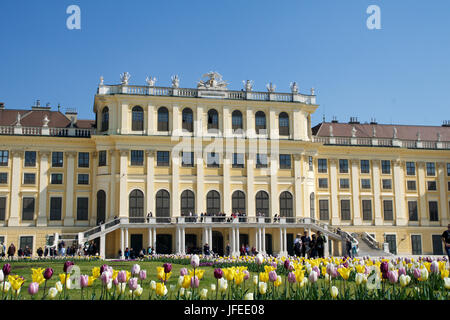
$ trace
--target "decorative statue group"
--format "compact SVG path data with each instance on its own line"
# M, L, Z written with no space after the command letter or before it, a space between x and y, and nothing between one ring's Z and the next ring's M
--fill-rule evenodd
M227 90L228 83L222 80L222 76L218 72L210 71L202 76L205 80L199 80L197 83L197 89L218 90ZM123 85L128 85L130 80L131 76L128 72L125 72L120 75L121 83ZM245 91L249 92L253 90L254 80L244 80L243 83ZM180 79L178 75L171 76L172 88L179 88ZM154 87L156 83L157 79L151 76L146 78L146 84L150 87ZM291 82L290 87L292 94L298 94L299 88L297 82ZM275 92L276 85L271 82L266 85L267 90L271 93ZM102 75L100 78L100 85L104 85L104 79ZM315 95L315 91L314 88L311 88L311 95Z

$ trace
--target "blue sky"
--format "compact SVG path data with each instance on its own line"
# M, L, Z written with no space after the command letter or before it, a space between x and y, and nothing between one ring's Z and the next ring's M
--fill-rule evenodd
M157 85L169 86L172 74L180 75L180 87L195 87L202 74L214 69L222 74L231 89L241 90L242 80L251 79L255 81L254 90L265 91L267 82L272 81L280 92L289 92L289 82L299 82L301 92L309 92L311 87L316 87L317 101L320 105L313 118L313 125L321 121L324 114L329 122L334 115L342 122L347 122L351 116L357 116L362 123L374 117L380 123L441 125L443 120L450 120L450 1L311 0L273 1L262 0L220 1L141 1L83 0L13 1L1 0L0 5L0 101L5 102L7 108L29 108L38 99L55 107L59 102L65 108L77 108L80 118L94 119L92 108L99 77L103 75L107 84L118 84L120 74L127 70L131 75L131 83L144 85L147 75L158 77ZM373 3L381 7L381 30L370 30L366 27L367 7ZM67 6L77 4L81 9L81 30L68 30L66 26Z

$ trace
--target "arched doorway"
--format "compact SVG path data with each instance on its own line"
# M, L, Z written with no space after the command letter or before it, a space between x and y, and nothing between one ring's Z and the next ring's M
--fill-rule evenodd
M218 256L223 256L224 254L224 249L223 236L221 232L217 231L212 231L212 242L211 246L212 250L214 253L220 255Z
M97 193L97 219L96 223L97 225L101 222L103 222L104 223L106 219L106 194L103 190L99 190Z

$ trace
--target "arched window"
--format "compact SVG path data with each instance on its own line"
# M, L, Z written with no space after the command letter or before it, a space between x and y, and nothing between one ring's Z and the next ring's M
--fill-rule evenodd
M129 198L129 212L130 222L145 222L143 221L144 213L144 196L142 191L135 189L130 193ZM141 218L142 216L142 219L132 219L137 217Z
M181 195L181 215L184 216L189 216L190 213L195 214L195 198L194 193L190 190L184 190Z
M207 193L207 213L210 214L214 215L220 212L220 195L217 191L213 190Z
M105 222L106 216L106 194L103 190L99 190L97 193L97 224L100 222Z
M313 191L310 195L310 217L313 219L315 219L315 195Z
M232 212L242 213L246 213L246 204L245 193L241 191L237 190L239 191L235 191L232 196Z
M144 115L144 113L142 107L138 106L134 106L132 110L132 131L143 131Z
M237 110L234 110L232 114L232 127L233 131L243 130L243 119L241 111Z
M169 131L169 113L167 108L165 107L160 107L158 110L158 131Z
M102 111L101 121L101 127L102 131L106 131L109 130L109 109L108 107L104 107Z
M164 190L159 190L156 195L156 217L170 217L170 195L168 191ZM167 220L157 220L157 222L164 222Z
M218 112L214 109L210 109L208 112L208 130L218 130L219 128L219 119Z
M267 192L263 191L259 191L256 195L256 213L262 213L262 215L266 217L270 217L269 210L269 196Z
M286 191L280 194L280 199L279 197L280 205L280 216L283 217L293 217L293 198L291 193Z
M289 135L289 117L287 113L286 112L282 112L279 116L279 135Z
M266 133L266 117L264 112L262 111L258 111L255 115L255 129L257 134L262 134Z
M187 131L189 132L193 132L193 113L191 109L189 108L185 108L182 112L182 129Z

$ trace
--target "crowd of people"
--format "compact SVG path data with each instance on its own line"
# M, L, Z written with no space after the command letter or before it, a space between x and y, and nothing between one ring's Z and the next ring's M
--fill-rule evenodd
M302 237L299 233L294 241L294 254L299 257L316 258L324 258L325 245L327 241L326 237L322 233L321 231L318 231L317 234L313 234L310 238L308 231L304 231L304 235Z
M132 248L125 248L125 250L123 256L124 256L126 260L135 259L142 259L146 256L150 256L156 253L155 252L155 251L150 245L147 249L143 248L138 252ZM118 259L121 259L122 255L122 252L119 248L118 255Z

